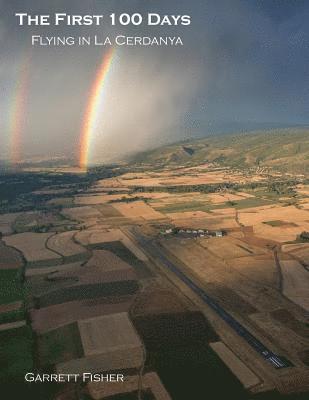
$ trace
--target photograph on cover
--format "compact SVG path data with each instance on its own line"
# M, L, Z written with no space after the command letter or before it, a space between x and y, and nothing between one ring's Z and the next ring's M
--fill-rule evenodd
M0 397L14 400L308 400L309 388L309 38L309 0L0 0Z

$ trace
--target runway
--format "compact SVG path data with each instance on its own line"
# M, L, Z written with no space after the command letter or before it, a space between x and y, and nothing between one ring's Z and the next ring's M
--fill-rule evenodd
M145 239L135 231L134 234L136 238L147 252L154 258L159 258L161 263L164 265L192 290L209 306L241 337L257 352L268 362L272 364L273 367L278 369L281 368L291 367L292 363L288 360L275 354L256 338L249 331L227 312L213 299L202 289L189 278L167 258L163 255L159 246L151 241Z

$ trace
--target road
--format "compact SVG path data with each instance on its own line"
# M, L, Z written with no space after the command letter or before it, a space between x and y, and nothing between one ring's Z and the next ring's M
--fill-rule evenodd
M292 366L290 361L277 355L270 350L247 330L247 329L236 320L227 312L201 288L197 285L189 278L164 255L157 243L148 239L148 241L135 230L133 230L135 238L140 244L153 258L159 258L160 262L172 272L193 291L209 306L241 337L257 352L267 361L272 364L273 367L278 369Z

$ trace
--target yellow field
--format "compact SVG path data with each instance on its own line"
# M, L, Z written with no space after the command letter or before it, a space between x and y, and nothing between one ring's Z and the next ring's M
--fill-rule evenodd
M19 268L26 282L26 301L0 306L3 313L25 307L31 328L39 335L69 324L63 345L56 340L55 359L50 367L59 373L107 372L127 370L130 374L123 385L89 383L83 387L82 394L98 399L134 392L139 388L138 370L143 374L142 386L158 400L171 400L156 373L142 370L145 355L141 340L153 339L157 333L156 323L174 315L182 321L195 321L192 317L204 315L220 339L210 339L212 349L248 391L247 395L277 389L287 392L293 387L302 389L309 352L306 340L306 315L309 309L308 281L309 243L300 243L299 233L309 230L309 186L290 183L302 181L302 177L280 173L274 174L267 168L220 167L216 162L192 166L196 157L172 168L137 164L132 169L126 164L107 168L111 172L106 174L98 168L84 176L80 184L67 179L53 187L53 177L39 190L33 192L33 205L39 204L36 211L0 215L0 232L4 233L0 246L0 268ZM259 356L227 322L215 304L223 309L273 352L290 360L294 368L276 369ZM213 300L209 302L170 266L167 260ZM26 196L25 203L3 205L2 209L29 209ZM40 366L50 350L42 348L39 339L38 358ZM15 328L25 320L2 325L1 329ZM231 149L218 149L218 156L230 154ZM59 394L59 399L71 392L69 387ZM96 176L114 176L93 182ZM73 167L70 172L87 173ZM256 158L244 155L248 162ZM53 168L50 172L60 172L61 168ZM153 332L147 332L153 321ZM138 336L131 318L138 328ZM32 233L36 230L49 233Z
M230 260L231 259L241 257L246 257L254 255L265 254L266 251L256 246L249 245L242 241L232 237L228 236L227 237L223 237L218 240L218 238L201 238L197 241L204 247L213 253L214 253L220 257Z
M302 223L306 220L309 220L309 212L297 208L293 206L279 207L281 206L262 206L248 209L240 210L239 215L240 222L245 225L255 225L259 223L270 221L279 220L287 222L296 223Z
M164 192L142 192L137 194L139 198L140 197L148 199L164 199L168 200L175 197L176 196L170 193Z
M103 272L121 270L129 270L133 271L133 269L129 264L125 262L120 258L118 257L113 253L109 251L105 250L94 250L93 253L92 257L89 259L85 265L87 267L99 267L102 271Z
M105 186L110 188L121 187L143 186L144 187L154 186L181 185L195 185L217 183L229 181L236 182L259 181L263 178L257 175L253 177L248 178L243 174L239 172L229 170L227 171L222 169L216 170L205 171L205 169L183 168L174 169L169 169L168 171L133 173L127 173L119 177L100 180L97 186Z
M272 255L261 255L259 256L251 256L232 259L228 261L229 265L233 268L233 270L237 271L248 279L255 282L259 285L263 286L264 285L273 287L278 289L278 274L276 266L274 259Z
M293 253L296 256L305 264L308 266L309 264L309 247L307 244L307 247L303 247L298 250L297 252Z
M92 244L109 242L121 240L123 236L123 235L120 229L98 229L100 230L92 229L86 229L88 230L81 231L76 234L76 241L82 244L83 245L88 245Z
M142 345L129 318L127 313L119 313L110 315L93 318L81 321L78 324L83 347L85 356L89 356L106 352L112 353L112 352L122 348L141 348Z
M256 236L268 238L270 239L281 243L295 240L300 233L304 230L304 226L300 227L301 226L289 227L275 227L265 224L258 224L258 223L254 225L253 229Z
M57 259L61 260L61 256L50 250L46 248L46 242L52 235L52 233L39 233L25 232L27 233L22 233L5 237L4 240L7 245L12 246L16 248L21 251L28 262L33 262L47 260Z
M67 208L63 209L62 214L74 220L81 221L88 221L89 223L89 219L91 219L102 216L101 214L96 208L88 206L82 206L84 207Z
M309 243L295 243L293 244L285 244L281 246L282 251L287 252L298 252L303 250L306 251L308 250L309 252Z
M295 244L287 244L282 246L282 251L290 253L306 265L309 265L309 243L299 243Z
M307 185L298 185L296 189L298 193L309 197L309 186Z
M76 238L77 242L83 245L88 245L102 243L117 241L121 241L137 258L143 261L147 261L149 259L145 255L120 229L105 229L93 230L89 229L89 230L82 231L77 233Z
M251 195L246 193L240 192L236 194L232 193L218 193L208 194L208 198L211 199L209 200L215 204L217 204L224 203L228 201L233 201L242 200L246 198L255 197Z
M142 344L129 318L127 313L113 313L115 314L105 315L78 321L78 326L84 353L84 357L69 360L56 365L56 371L59 373L77 373L82 374L86 371L91 372L118 370L140 368L143 362L143 357Z
M153 209L148 205L142 201L133 201L135 202L125 203L114 203L113 206L116 209L124 216L128 218L143 218L147 220L160 219L164 218L164 215L157 211Z
M173 220L177 221L181 219L182 220L194 218L204 218L208 216L209 214L203 211L185 211L183 212L167 213L166 216Z
M309 311L309 293L308 289L309 285L309 275L307 270L298 262L294 260L286 260L280 261L283 277L283 291L284 295L288 297L292 301L298 304L306 310Z
M301 204L301 208L305 210L308 210L309 212L309 203L307 200L306 202L302 202Z
M179 227L195 229L202 229L217 230L233 228L237 228L238 225L234 218L232 218L229 216L221 215L223 216L218 215L212 216L211 214L205 213L198 211L193 212L173 213L165 215L168 217Z
M190 268L203 282L221 282L220 273L221 269L225 269L226 267L223 261L219 259L214 255L201 246L194 242L190 240L182 240L172 239L167 241L162 241L162 245L170 252L174 255Z
M93 259L88 261L87 264L79 266L73 269L62 269L60 265L57 272L53 272L52 277L57 280L62 281L69 287L81 285L89 285L98 283L132 280L136 280L137 278L136 274L133 268L131 267L114 254L110 252L105 252L103 251L96 254ZM57 289L57 284L53 286ZM106 266L105 262L110 263Z
M83 253L86 251L83 247L77 244L73 241L73 237L76 233L76 231L68 231L66 232L60 233L52 236L47 240L47 244L48 248L59 253L63 256L68 257L68 256L72 256Z
M162 245L173 255L183 262L187 267L198 279L201 284L206 284L209 292L209 284L214 296L217 295L223 299L225 306L230 307L233 312L237 313L241 312L239 305L243 305L246 310L251 306L258 307L262 310L272 311L278 307L277 301L280 297L277 292L273 292L273 287L277 288L277 276L274 262L270 255L242 257L232 259L226 258L222 258L220 253L216 254L208 250L191 239L171 239L162 241ZM266 294L265 289L265 284L271 287L270 292ZM261 290L265 291L261 297ZM217 238L219 243L222 238Z
M236 217L236 213L234 208L230 207L231 208L227 208L213 209L212 208L211 213L215 215L222 215L226 217L230 217L234 218Z

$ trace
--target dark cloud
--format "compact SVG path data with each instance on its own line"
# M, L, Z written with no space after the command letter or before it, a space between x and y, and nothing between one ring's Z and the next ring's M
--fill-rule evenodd
M99 1L36 1L0 0L0 88L2 95L0 99L0 158L6 155L7 151L10 106L18 74L18 68L28 50L31 34L56 35L98 34L161 35L182 35L185 45L181 48L121 48L118 53L117 64L110 79L109 93L106 98L105 111L93 151L93 159L105 159L122 156L126 152L187 136L206 134L209 126L252 121L261 123L270 122L282 124L308 123L309 85L308 61L309 3L305 1L246 0L199 0ZM25 156L36 154L74 154L79 135L90 86L103 54L102 47L68 48L46 48L32 48L27 110L27 118L23 136L23 150ZM60 12L97 14L115 12L158 12L164 14L191 14L193 24L188 27L133 27L112 28L108 26L75 28L71 27L18 27L14 12L28 11L36 14Z

